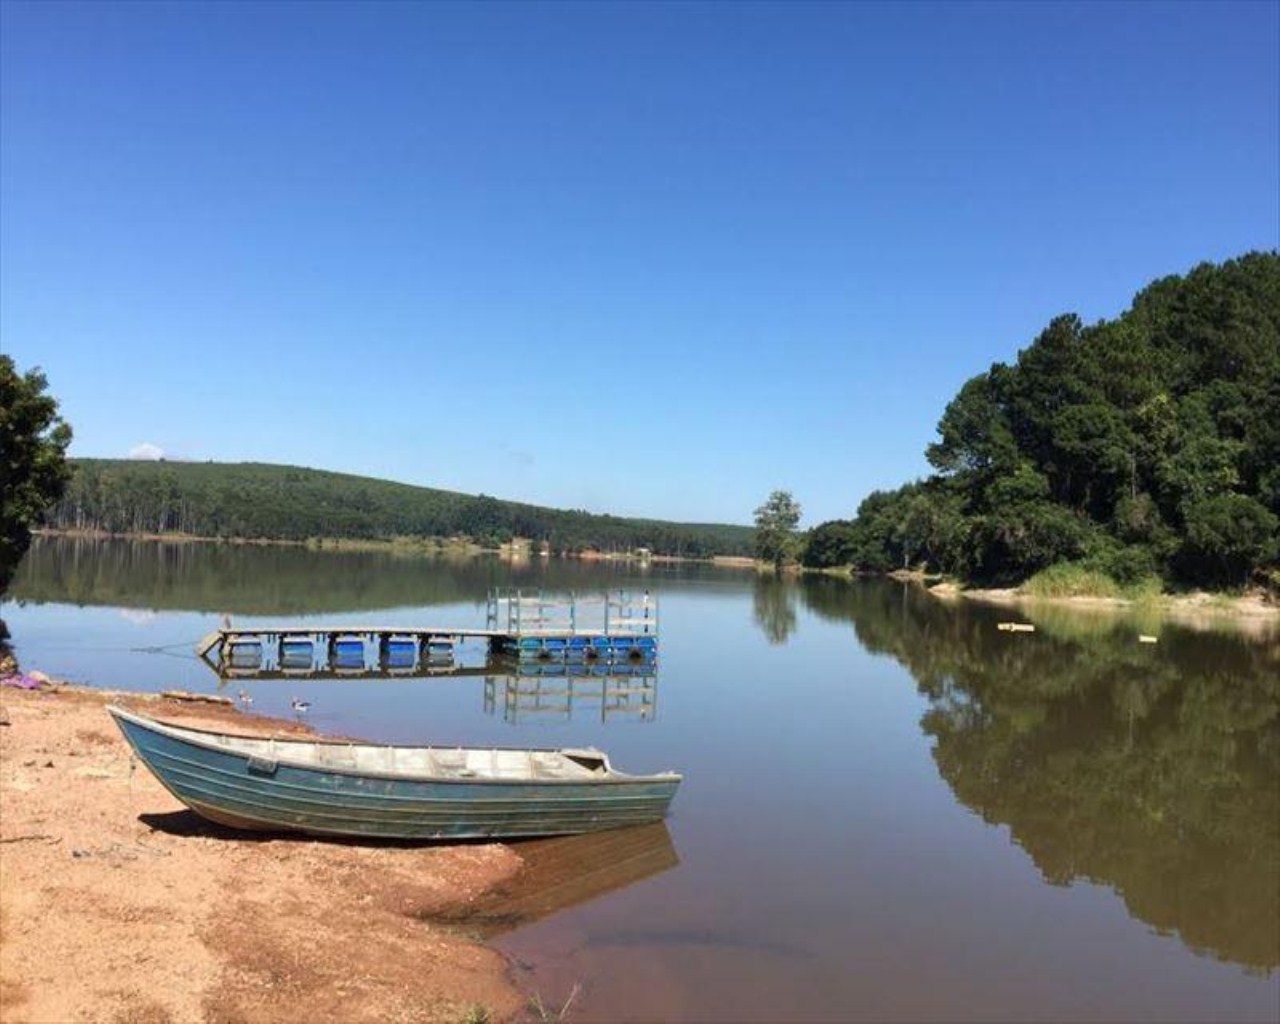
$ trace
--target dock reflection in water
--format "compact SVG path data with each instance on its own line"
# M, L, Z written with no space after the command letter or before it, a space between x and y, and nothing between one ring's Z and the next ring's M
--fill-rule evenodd
M207 662L219 675L219 690L224 689L233 681L369 681L408 682L430 679L483 678L483 705L485 713L513 725L565 722L589 716L605 723L620 721L651 723L656 719L658 662L655 658L632 658L613 661L542 661L498 656L473 664L457 663L452 659L420 659L407 668L392 667L383 662L348 668L322 662L290 667L285 657L260 658L255 667L235 665L231 658L217 665Z
M666 824L659 822L649 825L581 835L532 840L511 844L525 863L519 872L508 882L482 895L463 911L432 919L438 922L463 926L489 939L624 888L678 866L679 859Z
M540 721L569 721L576 713L597 715L602 722L617 720L652 722L657 715L657 662L652 660L592 664L570 663L531 664L522 662L507 674L486 675L484 699L486 714L497 715L500 708L503 719L512 724Z

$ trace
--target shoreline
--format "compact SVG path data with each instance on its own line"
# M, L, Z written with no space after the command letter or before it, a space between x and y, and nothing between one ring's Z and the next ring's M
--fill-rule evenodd
M1090 595L1043 596L1024 593L1019 587L997 588L971 588L938 574L911 570L895 570L885 573L858 573L845 568L804 568L803 575L827 576L849 580L876 578L918 585L935 598L948 601L963 600L1008 607L1021 606L1073 609L1084 611L1153 612L1184 621L1203 621L1211 618L1274 621L1280 628L1280 605L1258 590L1243 593L1198 591L1182 593L1167 592L1136 598Z
M533 550L529 543L485 547L465 538L412 536L369 539L330 537L312 537L300 540L280 538L221 537L169 532L116 533L94 530L37 528L31 531L33 537L93 541L129 541L168 544L223 544L254 547L289 547L328 552L377 552L426 557L473 557L491 555L513 562L525 562L553 557L549 552ZM554 557L592 562L663 563L700 563L730 566L755 565L755 558L719 555L697 558L677 555L616 553L587 549L579 552L562 554Z
M1280 630L1280 608L1258 593L1232 595L1199 591L1182 594L1162 594L1137 599L1094 595L1042 596L1023 594L1016 588L987 588L965 589L952 582L944 582L925 588L930 595L944 601L965 600L998 607L1037 609L1060 609L1099 613L1137 613L1154 614L1185 625L1205 627L1218 623L1228 623L1250 631Z
M0 889L0 1017L6 1020L111 1021L256 1021L511 1020L528 1006L505 956L465 930L469 906L518 876L525 861L513 847L502 843L417 845L336 842L310 837L237 832L206 822L185 808L143 767L136 764L123 737L103 708L109 701L183 724L269 734L311 734L299 723L250 715L229 707L181 702L154 695L50 684L38 690L0 688L0 846L5 884Z

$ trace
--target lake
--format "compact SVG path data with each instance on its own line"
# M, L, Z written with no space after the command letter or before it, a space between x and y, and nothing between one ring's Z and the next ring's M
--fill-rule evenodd
M1001 632L1009 611L941 602L909 584L812 578L786 582L707 565L449 560L288 548L38 538L0 611L23 667L100 687L251 694L254 712L288 717L292 698L307 699L315 727L384 741L519 746L600 745L624 771L682 770L686 776L666 826L521 845L531 867L524 888L482 907L474 927L510 956L522 985L552 1007L576 993L567 1019L726 1021L1062 1020L1273 1021L1280 1019L1280 640L1111 614L1034 613L1035 633ZM486 671L482 649L463 650L457 662L471 675L383 679L220 680L192 650L228 614L236 623L484 626L486 594L496 585L588 594L616 588L651 591L661 613L661 652L654 668L618 678L524 677L506 665Z

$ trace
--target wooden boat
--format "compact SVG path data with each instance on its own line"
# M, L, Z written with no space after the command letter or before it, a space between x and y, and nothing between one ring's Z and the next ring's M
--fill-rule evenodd
M398 839L446 839L561 835L599 831L662 820L682 778L674 773L635 777L613 769L606 754L594 749L530 750L391 746L324 740L249 737L172 725L111 706L107 707L138 756L174 796L199 815L225 826L262 831L297 831L320 835Z

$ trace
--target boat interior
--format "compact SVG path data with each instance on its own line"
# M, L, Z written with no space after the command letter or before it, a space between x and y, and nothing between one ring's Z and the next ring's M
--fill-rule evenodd
M198 743L228 750L265 763L282 763L355 772L417 778L525 780L591 780L620 774L612 771L605 753L594 750L527 750L496 748L441 748L241 737L165 725L161 727Z

